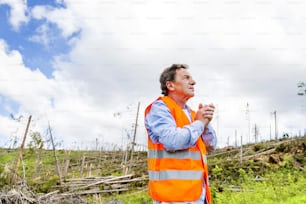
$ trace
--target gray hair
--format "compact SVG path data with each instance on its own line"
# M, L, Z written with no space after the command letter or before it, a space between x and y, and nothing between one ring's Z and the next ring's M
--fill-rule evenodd
M162 89L162 94L166 96L168 95L168 89L166 85L166 82L169 81L174 81L175 79L176 74L176 70L181 69L188 69L188 65L184 64L172 64L172 66L165 68L163 72L161 73L159 81L160 81L161 91Z

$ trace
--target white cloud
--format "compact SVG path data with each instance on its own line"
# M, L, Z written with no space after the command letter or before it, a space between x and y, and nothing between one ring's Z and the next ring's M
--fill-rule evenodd
M22 58L21 54L17 51L9 51L5 42L1 40L0 43L1 72L2 85L0 88L1 93L2 93L10 98L19 102L25 107L29 108L31 111L31 106L33 101L40 106L44 107L49 105L48 99L48 95L52 94L52 81L48 81L46 77L38 70L32 71L24 67ZM35 106L34 109L39 107ZM36 97L30 97L34 95Z
M18 51L9 51L6 44L2 39L0 42L0 60L1 64L0 73L1 78L0 83L0 92L2 96L19 104L19 108L12 113L18 116L23 115L24 120L22 124L18 124L4 116L0 117L2 124L11 124L2 127L0 131L2 142L7 144L12 138L12 134L17 135L20 140L23 133L26 120L28 115L33 115L33 121L30 126L32 131L38 131L45 134L48 123L49 121L54 131L54 134L58 141L64 141L63 147L72 147L72 142L75 142L78 147L84 142L94 141L96 137L105 136L105 141L111 143L116 143L116 141L121 141L121 130L116 127L119 120L113 117L114 110L103 110L100 105L92 103L92 97L86 93L81 92L79 82L61 76L50 79L46 78L39 70L32 71L23 64L22 57ZM6 106L8 102L1 100L1 105ZM89 147L86 143L82 148Z
M15 30L19 30L20 25L23 23L27 23L29 19L27 16L27 10L26 1L24 0L0 0L0 5L2 4L6 4L10 6L11 7L10 12L9 20L12 26Z
M304 58L306 44L304 22L303 5L283 4L271 0L269 5L251 1L242 2L222 1L207 2L195 1L191 2L175 1L134 2L120 1L73 1L66 1L66 8L57 9L45 6L36 6L31 12L34 19L45 19L49 22L57 24L63 31L63 36L67 37L78 30L82 30L80 38L74 42L73 50L65 56L57 56L54 60L55 71L51 80L38 71L31 71L23 65L20 52L3 52L1 62L19 64L8 71L0 69L7 77L6 86L0 86L0 92L21 104L20 113L35 111L35 115L39 115L42 126L46 125L46 116L50 121L57 135L66 141L65 145L69 146L72 142L93 141L98 138L107 142L121 143L122 129L130 129L136 113L135 104L140 101L141 107L137 140L144 144L146 140L145 131L143 127L143 109L160 94L158 78L162 69L174 63L186 63L190 65L190 71L197 82L196 88L197 96L189 102L195 109L199 102L214 102L219 108L213 123L219 134L219 146L226 145L229 136L232 143L236 131L239 137L248 134L248 124L245 113L246 103L250 103L250 123L252 128L257 123L262 140L270 136L270 124L273 130L273 120L270 113L276 109L279 115L279 132L291 131L293 134L304 128L305 114L300 112L301 101L296 94L298 81L305 81L306 72ZM122 119L112 117L114 112L122 112ZM126 107L132 104L133 108L126 112ZM21 82L24 78L29 79L30 83ZM22 91L16 91L22 86ZM293 120L286 120L289 116ZM16 79L12 78L16 74Z
M35 42L42 44L46 46L48 46L49 45L51 36L49 34L50 29L47 24L44 24L42 25L36 29L37 34L33 36L30 37L29 40Z
M123 2L113 1L109 2L91 1L90 3L67 1L67 7L75 11L82 20L82 36L69 56L70 63L57 61L57 75L65 74L82 83L82 90L92 96L95 103L111 108L116 104L123 106L124 102L141 100L144 106L160 94L158 80L159 74L163 68L173 63L181 62L189 64L192 72L198 82L197 86L198 96L190 102L196 108L196 103L208 98L218 104L221 109L218 121L214 120L214 124L219 123L220 134L222 138L219 143L225 145L226 137L233 135L235 129L240 130L240 135L248 132L244 114L245 105L248 101L254 110L251 114L251 125L258 124L264 139L269 133L268 127L271 122L270 113L275 109L281 112L293 111L296 115L299 104L296 97L296 82L306 74L305 64L301 53L305 48L305 37L290 35L290 32L297 32L300 28L299 19L303 19L303 14L299 6L291 5L289 10L286 5L279 5L273 2L269 5L263 5L257 2L241 2L232 4L224 2L209 3L176 1L170 2L161 1L149 2ZM294 13L289 11L294 7L299 7L298 12ZM283 124L278 127L286 132L287 126ZM302 122L295 127L303 128ZM288 102L292 107L288 109Z
M63 37L67 38L73 34L74 33L79 31L80 29L80 25L78 21L78 19L75 15L72 10L67 9L63 8L56 8L48 6L35 6L31 11L31 17L35 19L46 19L49 23L53 23L57 25L58 27L62 32Z

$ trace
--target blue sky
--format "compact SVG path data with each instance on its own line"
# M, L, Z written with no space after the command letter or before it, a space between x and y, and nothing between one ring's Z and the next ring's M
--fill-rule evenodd
M169 1L157 0L153 2L84 0L30 1L18 0L12 1L0 0L0 147L11 143L13 136L22 137L28 114L33 116L32 130L44 133L49 121L58 140L63 141L62 146L68 148L93 148L97 137L104 146L112 147L127 142L126 132L131 131L136 112L136 103L141 102L141 113L147 105L160 95L158 80L160 72L166 67L174 63L182 63L189 64L191 73L197 82L196 95L188 104L195 109L199 103L216 103L217 113L212 123L219 136L218 145L234 144L234 134L242 135L245 142L252 142L255 123L259 131L259 138L263 140L268 139L274 123L271 113L276 110L278 114L278 131L280 135L286 131L293 136L305 130L306 110L301 109L306 103L306 96L298 96L297 82L306 80L306 65L305 61L306 45L306 4L302 1L237 1ZM147 144L142 113L139 119L137 143ZM17 116L24 115L20 122L13 121L10 116L11 112ZM246 104L249 104L250 121L246 121ZM119 112L121 117L113 116Z
M9 22L10 11L10 7L7 5L0 5L0 17L1 21L0 26L0 38L4 39L9 46L9 50L18 50L23 56L24 63L28 68L33 69L38 69L45 74L48 78L52 77L52 73L54 69L53 64L52 66L53 57L60 54L64 54L69 52L70 47L67 43L67 41L64 37L60 35L60 30L55 24L47 22L46 19L36 19L30 18L29 22L23 23L19 26L18 30L15 30ZM48 33L50 41L47 45L42 42L35 42L30 38L35 35L36 35L41 25L45 24L49 27ZM60 8L64 6L53 1L27 1L28 10L29 10L38 5L46 5L58 8ZM29 15L27 11L27 15Z

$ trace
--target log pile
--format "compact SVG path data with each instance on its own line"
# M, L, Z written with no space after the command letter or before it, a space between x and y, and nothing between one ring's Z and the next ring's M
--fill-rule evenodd
M29 189L25 183L18 185L13 188L8 190L2 189L2 192L0 192L0 203L11 204L50 204L48 203L57 204L63 203L72 204L86 204L89 202L81 197L85 195L102 194L107 194L115 192L121 192L130 190L136 186L143 188L147 187L143 185L149 179L146 177L135 177L131 174L123 176L93 177L89 178L69 179L65 180L61 186L58 186L60 190L56 190L45 194L37 194Z
M66 193L66 195L75 194L81 195L88 194L107 193L127 191L131 188L137 186L142 187L143 182L148 180L147 176L145 177L135 177L131 174L123 176L114 176L98 177L80 178L70 179L66 179L62 187L69 190Z

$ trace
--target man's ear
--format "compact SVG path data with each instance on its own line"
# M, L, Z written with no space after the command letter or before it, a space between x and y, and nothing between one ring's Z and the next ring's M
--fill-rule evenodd
M173 91L174 90L174 86L173 82L169 81L167 81L166 84L166 86L169 91Z

